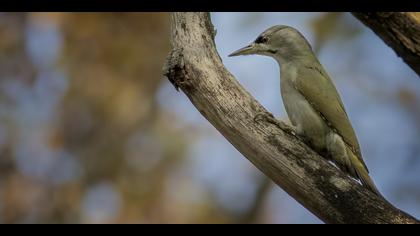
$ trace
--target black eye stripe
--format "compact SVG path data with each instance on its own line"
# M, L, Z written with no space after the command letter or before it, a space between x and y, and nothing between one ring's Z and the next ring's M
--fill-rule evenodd
M268 38L264 36L259 36L255 41L255 43L264 43L268 41Z

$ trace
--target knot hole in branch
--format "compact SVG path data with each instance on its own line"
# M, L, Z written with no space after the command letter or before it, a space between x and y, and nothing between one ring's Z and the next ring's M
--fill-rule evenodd
M173 85L178 92L180 87L182 90L186 89L187 82L188 80L187 71L185 68L185 63L183 54L183 50L180 48L176 48L178 49L173 49L169 54L164 65L163 70L163 76L167 78Z

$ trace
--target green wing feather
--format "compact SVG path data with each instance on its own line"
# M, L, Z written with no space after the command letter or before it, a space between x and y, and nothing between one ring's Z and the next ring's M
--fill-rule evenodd
M310 103L314 108L315 110L319 111L326 121L328 125L336 131L355 154L368 172L368 169L362 158L359 144L356 135L345 111L344 106L334 85L329 77L323 69L319 65L318 67L312 66L307 66L305 67L301 67L298 72L298 77L295 82L296 88Z

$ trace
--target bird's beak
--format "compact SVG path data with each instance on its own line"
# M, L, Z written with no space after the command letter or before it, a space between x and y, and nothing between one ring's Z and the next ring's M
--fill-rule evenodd
M229 56L230 57L242 55L246 55L255 54L257 52L255 46L255 44L253 43L249 45L238 50L234 52L227 56Z

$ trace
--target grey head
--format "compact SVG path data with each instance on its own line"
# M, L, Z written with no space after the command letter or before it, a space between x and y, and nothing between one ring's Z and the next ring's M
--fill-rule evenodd
M230 57L234 56L245 55L252 55L254 54L268 56L275 58L279 63L286 61L300 60L313 57L313 53L310 45L304 37L299 31L292 27L284 25L277 25L269 28L260 34L251 44L236 51L229 55Z

